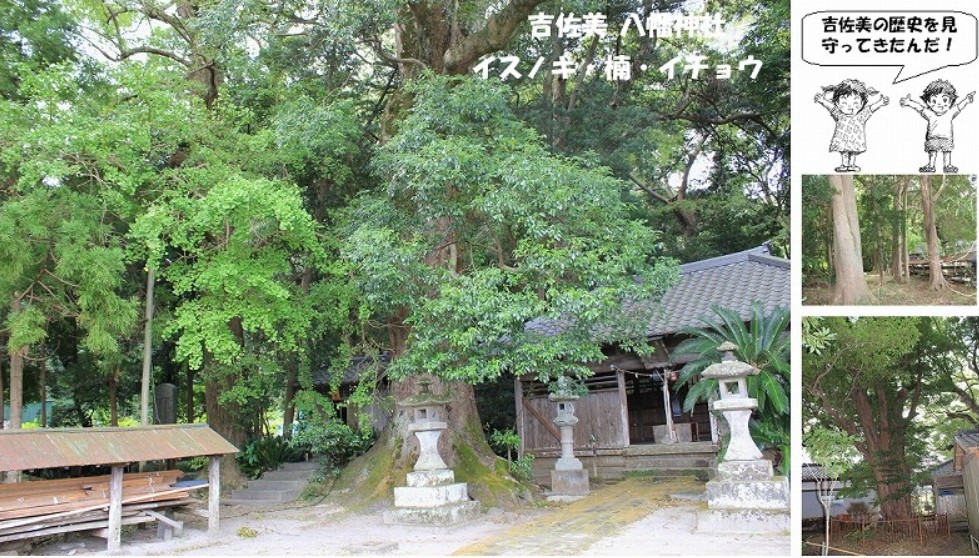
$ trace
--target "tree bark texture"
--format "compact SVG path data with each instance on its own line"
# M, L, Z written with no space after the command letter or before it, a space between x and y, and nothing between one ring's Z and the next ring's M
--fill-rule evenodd
M25 345L17 348L10 353L10 405L9 428L15 430L20 430L22 425L23 401L23 379L25 360L28 354L29 347ZM14 298L11 304L11 310L14 314L19 311L21 306L20 297L22 293L14 293Z
M831 201L831 210L833 222L833 247L835 275L836 280L831 303L839 305L857 304L869 301L873 298L867 286L863 268L861 239L859 226L855 191L852 176L846 175L830 175L829 182L834 191Z
M930 281L929 287L933 290L939 290L949 287L948 283L943 274L937 229L934 212L934 204L940 195L940 191L933 194L930 175L922 175L920 178L921 188L922 206L924 218L924 228L928 249Z
M901 415L902 405L892 400L891 395L881 388L875 390L873 403L867 390L858 387L854 392L854 400L864 440L864 448L859 448L874 473L875 484L882 515L885 520L907 519L913 516L911 497L913 490L911 472L905 455L907 422ZM876 421L873 410L875 406L878 410Z
M905 178L896 183L893 199L893 209L895 217L892 223L892 276L895 283L903 283L908 281L905 250L906 239L904 223L907 218L904 202L904 192L907 188L909 178Z
M5 401L4 390L5 384L3 359L0 359L0 410L4 409ZM0 430L5 429L5 421L2 415L0 415ZM0 347L6 344L4 336L0 335Z

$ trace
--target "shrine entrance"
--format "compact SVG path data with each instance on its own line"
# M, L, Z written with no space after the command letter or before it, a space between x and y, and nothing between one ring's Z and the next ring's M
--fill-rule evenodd
M625 374L626 400L629 424L629 439L631 444L652 444L705 441L712 441L711 420L706 402L695 405L693 414L684 413L682 407L688 391L688 386L683 386L675 392L675 374L668 370L657 371Z

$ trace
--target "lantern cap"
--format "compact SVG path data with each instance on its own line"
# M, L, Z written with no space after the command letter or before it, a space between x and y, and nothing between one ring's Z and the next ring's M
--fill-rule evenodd
M418 381L420 389L418 393L412 396L406 398L400 402L400 406L409 408L444 405L451 401L451 397L447 394L438 395L430 391L431 380L426 378Z
M750 376L759 374L759 369L747 363L738 360L734 353L739 347L731 342L725 342L718 346L717 350L723 353L722 362L712 364L705 369L701 375L705 378L733 378Z

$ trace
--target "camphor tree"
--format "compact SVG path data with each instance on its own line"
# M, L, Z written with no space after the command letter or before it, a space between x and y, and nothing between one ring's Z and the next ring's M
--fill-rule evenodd
M532 374L544 381L563 375L587 375L585 362L602 360L601 342L617 343L643 353L648 352L644 328L659 296L677 279L677 267L672 260L654 258L656 239L650 229L630 219L619 197L622 184L598 166L549 154L534 132L515 119L499 86L473 78L450 78L428 75L411 86L415 104L394 138L379 149L375 167L386 183L383 191L358 198L348 213L344 253L373 317L384 324L394 355L389 374L397 380L393 394L398 400L415 392L414 380L425 375L441 379L452 396L445 456L450 465L477 458L485 471L493 456L482 433L473 398L472 384L509 374ZM366 463L378 466L378 452L395 458L381 463L400 471L409 465L411 441L400 414L375 448L349 471L355 471ZM554 333L546 336L527 326L533 320L549 321ZM480 463L464 462L460 477L466 479Z
M933 318L835 318L809 318L809 332L820 332L820 338L804 339L803 368L804 404L808 421L807 428L824 428L836 431L852 440L871 476L869 485L875 490L885 519L909 518L913 512L911 497L914 484L912 473L921 456L917 420L928 398L941 390L942 365L951 346L940 322Z

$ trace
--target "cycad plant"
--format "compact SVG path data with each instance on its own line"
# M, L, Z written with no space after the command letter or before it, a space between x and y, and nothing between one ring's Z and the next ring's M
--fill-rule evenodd
M777 307L766 316L762 305L756 302L752 306L750 320L747 325L741 316L733 310L718 306L711 307L716 317L702 319L706 327L684 329L682 333L689 335L673 352L677 355L696 354L698 358L689 362L681 369L676 389L685 384L691 384L683 405L683 410L690 413L697 402L706 401L718 390L717 379L701 379L700 375L710 364L719 362L722 355L716 349L721 343L730 342L738 346L737 358L758 368L760 373L747 379L749 395L758 401L756 419L752 421L752 435L761 446L776 448L783 456L780 470L789 471L789 456L790 368L789 363L790 341L787 329L791 320L788 307Z

